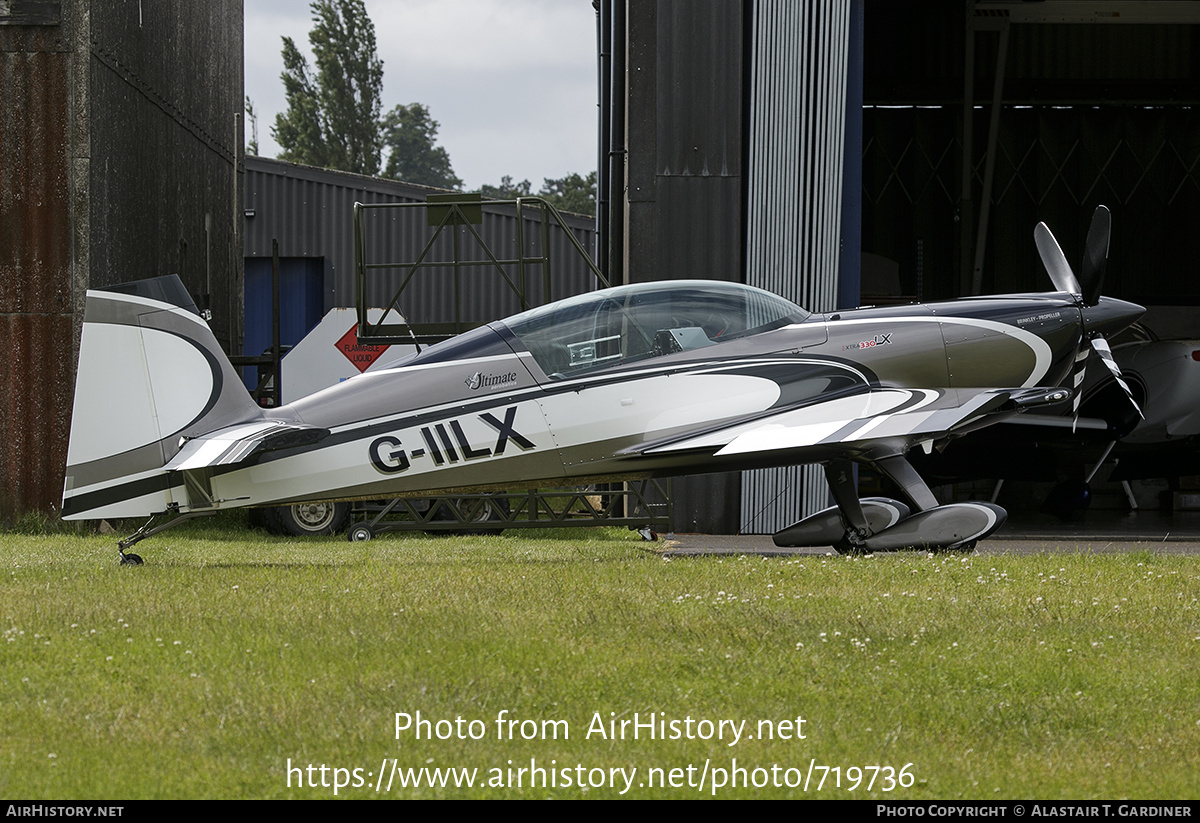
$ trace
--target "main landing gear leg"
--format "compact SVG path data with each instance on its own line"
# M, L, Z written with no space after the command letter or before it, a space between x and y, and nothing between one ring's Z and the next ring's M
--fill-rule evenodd
M926 483L912 467L903 455L897 455L876 461L875 465L898 486L915 506L916 511L921 512L938 507L939 503Z
M842 516L846 528L844 536L838 547L844 545L847 552L861 549L865 541L873 532L869 524L858 494L857 485L857 475L853 463L848 460L835 460L823 465L823 469L837 508Z

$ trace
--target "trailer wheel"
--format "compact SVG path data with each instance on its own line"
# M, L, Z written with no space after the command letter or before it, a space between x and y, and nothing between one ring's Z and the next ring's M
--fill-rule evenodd
M349 506L345 503L321 502L311 502L275 508L274 513L282 533L297 536L328 535L338 533L345 527L349 514Z
M350 528L348 532L347 537L350 542L363 542L371 540L374 534L371 527L365 524L360 524Z

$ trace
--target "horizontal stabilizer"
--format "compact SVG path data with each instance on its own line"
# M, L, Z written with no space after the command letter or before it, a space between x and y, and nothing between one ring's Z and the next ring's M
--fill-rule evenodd
M264 452L315 444L329 434L327 429L270 421L260 421L252 423L233 426L187 441L177 454L165 467L168 471L189 470L242 463L259 454Z

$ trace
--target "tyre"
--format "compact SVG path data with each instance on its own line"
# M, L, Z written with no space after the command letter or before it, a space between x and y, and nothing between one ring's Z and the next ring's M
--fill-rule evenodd
M508 498L502 494L483 498L464 498L453 501L457 509L464 517L464 528L434 531L430 534L465 535L498 534L503 530L492 528L470 528L469 523L483 523L503 520L510 511ZM454 510L445 502L435 502L436 510L431 520L443 522L457 520Z
M349 505L345 503L321 502L312 502L274 508L274 518L277 522L282 533L295 536L330 535L340 532L345 526L349 515Z
M371 540L373 536L373 532L370 526L363 524L359 524L350 528L346 536L350 542L363 542Z
M275 534L280 533L280 528L278 524L274 508L253 507L248 509L248 515L249 525L251 528L262 529L270 533Z

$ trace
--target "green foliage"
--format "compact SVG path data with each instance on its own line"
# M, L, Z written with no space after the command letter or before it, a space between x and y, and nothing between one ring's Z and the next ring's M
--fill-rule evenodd
M322 122L316 88L309 76L307 62L290 37L284 37L282 55L285 69L281 75L288 104L287 112L278 114L272 132L281 149L281 159L313 165L324 165L327 157L322 129Z
M284 85L289 110L278 115L272 132L282 149L281 158L289 161L371 175L378 174L381 154L380 120L383 65L377 55L374 27L361 0L315 0L311 5L314 22L309 38L316 64L316 76L312 77L306 60L289 37L283 37Z
M314 23L309 38L316 64L315 76L291 37L282 37L284 69L281 76L288 105L287 111L277 115L272 132L281 149L281 160L384 177L451 190L460 190L464 182L454 173L448 152L436 142L439 124L431 117L428 107L419 103L397 105L380 117L383 65L377 55L374 27L361 0L314 0L311 5ZM595 211L596 172L585 177L574 173L560 179L546 179L539 194L561 210L592 215ZM489 199L511 199L532 194L532 184L527 180L516 182L506 175L497 186L483 185L480 192ZM253 106L247 97L246 106L250 120L254 119ZM257 154L256 135L248 148Z
M596 172L591 172L586 177L573 173L559 179L544 179L542 188L536 193L543 198L560 210L589 215L595 215L595 197L597 178ZM530 180L514 182L511 176L505 175L497 186L484 184L480 190L483 197L491 199L512 199L532 195Z
M314 77L306 60L290 38L283 37L283 82L289 109L277 116L272 132L281 148L281 160L372 175L381 174L381 158L386 151L387 159L381 175L407 182L458 190L463 183L453 172L448 152L435 144L438 125L430 116L428 108L422 104L398 105L381 118L382 62L377 55L374 27L361 0L316 0L311 4L314 24L309 36L317 68Z
M497 186L487 184L481 185L480 192L485 199L514 199L531 195L531 183L528 179L515 183L510 175L505 175Z
M0 532L7 531L23 535L43 535L90 531L89 524L65 521L58 517L42 511L27 511L9 522L0 522Z
M389 153L383 176L407 182L455 190L461 189L462 180L454 174L447 150L435 144L439 124L431 118L427 107L418 102L406 106L397 104L382 120L382 143Z
M258 125L257 114L252 99L247 95L244 102L244 109L246 116L246 135L247 141L245 150L247 154L257 156L259 152L258 133Z
M584 177L574 172L561 179L545 179L542 189L539 194L553 204L559 210L589 215L595 215L596 201L597 174L593 171Z

